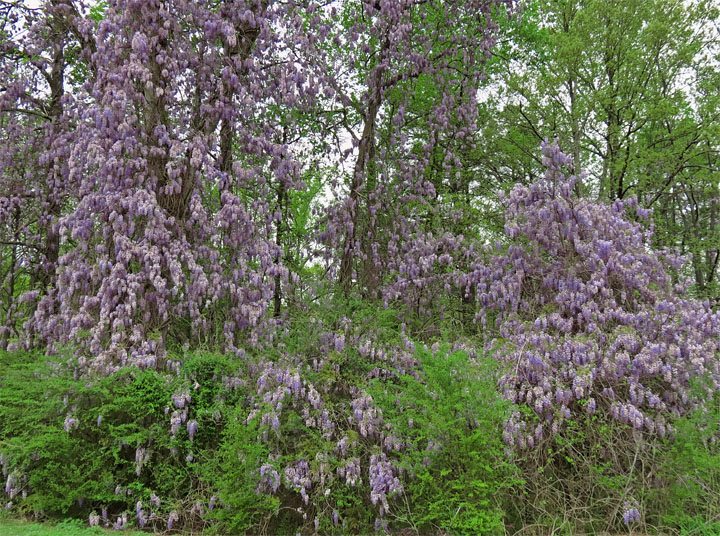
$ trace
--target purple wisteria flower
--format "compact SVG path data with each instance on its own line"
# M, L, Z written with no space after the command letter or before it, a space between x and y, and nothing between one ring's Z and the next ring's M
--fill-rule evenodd
M66 432L70 432L72 430L77 428L78 426L78 422L76 418L68 415L65 419L64 424L64 429Z
M197 430L198 426L198 422L195 420L189 420L186 425L190 441L192 443L194 439L194 436Z

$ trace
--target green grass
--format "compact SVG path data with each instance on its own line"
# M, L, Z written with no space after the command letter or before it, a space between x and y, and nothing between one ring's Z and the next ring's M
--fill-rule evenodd
M90 528L75 521L65 522L59 524L41 523L36 523L13 520L0 520L0 536L93 536L113 534L121 534L125 536L145 536L148 534L135 531L126 531L118 532L94 527Z

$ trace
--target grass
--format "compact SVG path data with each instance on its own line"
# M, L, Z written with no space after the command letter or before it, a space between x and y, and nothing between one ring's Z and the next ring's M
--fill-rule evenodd
M121 534L125 536L147 536L147 533L143 533L134 531L123 531L119 533L115 531L107 530L96 527L91 528L75 521L68 521L57 524L43 523L37 523L13 520L4 520L0 519L0 536L94 536L114 534Z

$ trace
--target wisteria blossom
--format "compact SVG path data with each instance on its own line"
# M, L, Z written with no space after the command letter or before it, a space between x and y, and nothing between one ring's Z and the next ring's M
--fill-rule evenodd
M505 441L522 448L558 431L560 426L576 412L603 412L635 430L664 436L671 431L669 422L701 401L690 393L694 380L705 381L705 395L710 395L720 387L720 339L720 315L705 304L687 297L685 284L675 281L671 270L681 268L681 260L666 252L653 251L647 246L652 230L646 223L649 213L639 208L635 199L619 200L608 206L575 196L575 185L581 178L564 174L572 161L553 143L546 143L543 152L547 172L543 179L529 187L516 186L508 196L506 232L511 241L508 248L499 247L488 262L476 262L474 271L464 277L465 284L474 288L479 308L478 319L483 325L494 316L497 339L487 344L509 369L500 382L508 399L532 409L535 418L529 422L518 413L506 423Z

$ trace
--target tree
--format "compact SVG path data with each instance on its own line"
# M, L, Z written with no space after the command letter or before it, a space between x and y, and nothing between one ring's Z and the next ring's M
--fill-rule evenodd
M23 316L21 301L34 303L38 295L50 295L53 291L60 248L59 221L63 211L73 197L74 185L69 179L68 159L74 139L75 99L71 92L73 83L72 76L81 66L82 58L78 56L88 42L87 25L83 25L77 7L70 1L54 0L41 8L29 8L20 3L8 3L2 7L3 28L0 32L0 70L5 81L0 96L0 156L2 163L0 178L3 188L0 197L0 289L1 296L0 348L5 348L10 337L21 337Z
M282 255L272 236L273 212L266 198L273 180L293 188L296 170L267 110L270 103L293 105L315 92L293 62L277 61L302 27L293 21L293 8L264 2L110 2L94 37L91 68L98 74L86 83L88 94L72 146L69 179L77 184L77 201L61 219L65 252L59 259L57 295L43 297L34 318L35 329L46 344L79 343L95 357L92 365L108 371L127 363L155 367L170 340L179 345L211 341L232 351L247 331L263 321L277 276L283 277L286 269L276 260ZM285 41L278 38L280 21L287 21Z
M498 385L517 408L505 424L504 438L523 468L528 494L517 507L521 517L547 514L548 500L563 510L581 508L572 521L580 523L605 518L608 528L618 521L616 515L623 507L625 524L641 519L637 504L628 492L636 489L633 473L643 484L654 469L653 454L665 437L673 437L676 420L712 400L720 386L719 338L720 313L713 312L708 301L702 303L686 295L691 281L675 282L683 260L650 247L652 233L647 224L651 214L632 197L607 204L576 196L578 177L568 174L574 161L554 143L543 146L545 177L528 187L517 184L505 200L507 246L493 245L486 262L477 261L474 271L467 274L467 283L477 287L480 323L486 328L487 346L503 364L505 372ZM625 490L620 494L607 484L621 477Z
M378 298L391 273L398 272L404 239L421 230L422 213L431 212L434 199L443 193L435 188L450 182L456 146L464 146L469 140L476 116L475 95L497 28L491 16L501 3L496 1L379 3L362 1L346 3L342 14L344 26L336 27L334 55L323 55L323 71L340 73L331 83L356 151L347 185L348 191L341 205L333 207L323 239L330 246L339 249L338 283L346 295L356 285L363 296Z
M707 82L713 60L713 39L710 30L717 11L710 2L579 2L572 0L535 2L526 12L522 30L494 66L497 85L484 106L485 125L481 137L487 141L476 156L476 171L507 188L517 181L530 185L543 171L533 149L546 137L556 137L573 157L575 169L587 169L588 177L578 186L586 194L610 201L635 195L645 208L654 208L657 246L680 248L682 253L692 253L697 291L706 297L716 292L706 282L716 280L714 259L717 248L712 218L718 142L716 132L718 94Z
M525 448L559 432L564 422L577 412L604 412L639 431L665 436L670 418L685 412L701 400L691 393L694 381L707 381L707 393L712 394L720 384L720 365L717 360L720 313L713 313L707 301L703 303L685 297L686 284L674 283L673 271L681 267L681 260L647 248L651 233L630 218L632 209L641 220L651 216L634 198L614 201L610 206L574 196L574 187L579 177L566 175L573 159L560 152L557 144L544 145L545 178L530 187L517 185L506 200L508 249L496 251L487 264L480 264L467 277L478 289L481 322L494 320L501 356L509 368L501 383L508 397L532 410L529 417L518 416L507 424L507 441Z

